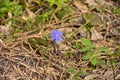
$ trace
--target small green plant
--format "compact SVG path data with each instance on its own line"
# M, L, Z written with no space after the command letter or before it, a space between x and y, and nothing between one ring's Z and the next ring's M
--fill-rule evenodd
M113 76L114 80L115 80L115 73L113 60L111 59L112 53L107 47L102 47L96 48L94 43L91 43L91 41L85 38L81 38L81 42L83 46L83 48L79 51L83 52L87 52L86 53L83 57L82 59L85 60L89 61L88 62L89 64L89 62L94 66L98 66L103 67L105 65L105 61L99 58L101 55L105 55L109 57L109 60L107 61L110 61L110 65L112 69L113 73ZM119 50L118 51L119 53Z
M120 15L120 8L118 7L113 7L112 10L113 13L117 15Z
M28 19L26 22L26 24L27 24L25 29L28 31L34 29L35 28L33 19L29 18ZM33 26L34 26L34 27L33 28Z
M69 5L67 6L66 6L59 10L56 14L56 16L60 19L64 16L68 15L69 13L73 12L73 8Z
M86 71L82 68L78 70L72 67L68 67L67 70L67 72L70 76L70 80L81 80L80 77L81 76L85 75L86 73Z
M22 13L22 6L20 5L16 2L12 2L9 0L1 0L0 3L0 18L4 18L8 12L10 12L14 15L12 16L16 16Z
M61 7L64 2L67 2L67 0L47 0L48 3L49 1L50 6L56 5L57 7Z
M80 45L78 42L74 42L72 45L72 48L77 49L81 46Z
M43 23L47 22L50 18L51 14L52 14L53 10L50 10L45 12L41 14L38 14L37 17L37 22Z
M85 38L81 38L81 42L83 46L81 50L80 48L80 52L86 52L86 53L82 58L83 60L87 60L88 61L94 66L98 65L97 64L101 66L103 66L101 64L105 65L104 64L104 61L99 59L99 57L103 54L100 52L102 52L107 55L109 55L110 52L108 48L104 47L97 48L94 46L96 46L93 42L92 44L90 40Z
M58 17L60 19L64 16L68 14L72 11L72 8L71 7L67 5L67 7L65 4L64 9L62 4L68 1L69 0L44 0L49 3L49 7L45 9L42 13L37 15L37 22L43 23L43 24L51 19L52 15L56 15L56 17ZM57 9L56 10L56 8L57 8Z

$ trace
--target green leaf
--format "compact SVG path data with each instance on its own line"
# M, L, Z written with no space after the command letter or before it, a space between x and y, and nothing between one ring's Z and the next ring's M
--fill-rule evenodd
M82 76L86 74L86 70L83 68L82 67L76 75L78 76Z
M89 21L85 26L88 32L89 31L90 31L93 26L92 25Z
M105 65L105 60L100 60L99 59L98 64L100 67L104 67Z
M95 66L97 64L98 56L93 56L91 59L91 64Z
M74 42L72 46L74 49L79 48L80 44L78 42L75 42L75 44Z
M62 3L66 2L68 0L58 0L56 4L57 4L58 7L61 7Z
M79 76L74 76L73 75L72 80L79 80Z
M22 12L22 6L21 6L17 4L16 4L14 8L13 15L14 13L14 16L20 15Z
M107 47L100 47L98 50L98 52L103 52L110 55L111 52L110 51Z
M52 6L57 3L56 2L55 0L47 0L50 4L50 6Z
M85 55L84 55L82 59L84 60L88 60L92 55L92 54L93 53L89 52Z
M87 46L85 47L79 50L81 51L79 52L83 52L90 51L91 47L89 46Z
M89 39L83 38L81 38L81 41L84 46L90 46L91 43Z
M56 15L60 20L61 18L62 20L63 16L67 16L69 14L74 11L72 6L66 5L68 6L65 6L58 11L57 10Z
M69 74L73 74L77 71L72 67L68 67L67 71Z
M17 2L8 0L1 0L0 3L0 18L4 18L8 12L11 12L12 14L16 13L17 14L15 15L20 14L20 11L22 14L22 9L21 4L20 6Z
M91 48L96 48L94 47L96 46L94 42L92 45L91 43Z
M66 0L46 0L49 2L50 6L57 5L57 7L61 7L63 5L61 4L68 1Z
M114 7L112 10L113 13L116 14L120 14L120 8L118 7Z
M50 10L46 12L41 13L43 14L38 14L37 17L37 22L43 23L47 22L50 18L51 14L52 14L53 10Z

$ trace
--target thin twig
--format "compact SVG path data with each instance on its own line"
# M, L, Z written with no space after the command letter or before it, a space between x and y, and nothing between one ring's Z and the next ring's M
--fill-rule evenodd
M109 54L109 58L111 65L113 73L113 79L115 80L115 71L113 63L110 55Z

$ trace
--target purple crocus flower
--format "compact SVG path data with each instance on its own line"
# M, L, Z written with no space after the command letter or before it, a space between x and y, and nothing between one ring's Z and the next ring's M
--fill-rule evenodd
M62 37L63 33L61 31L57 30L53 30L51 34L52 40L55 41L56 45L57 44L62 40Z

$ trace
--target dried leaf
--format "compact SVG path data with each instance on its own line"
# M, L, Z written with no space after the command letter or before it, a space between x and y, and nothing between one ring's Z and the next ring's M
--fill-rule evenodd
M90 6L97 6L97 2L96 4L95 0L86 0L86 2L84 3L86 3Z
M84 79L85 80L90 80L98 77L100 79L105 79L106 80L105 76L98 74L91 74L87 75Z
M25 20L28 20L29 17L33 19L33 21L36 17L36 16L30 9L26 8L27 14L25 14L21 17Z
M95 40L94 41L103 39L103 36L93 27L91 30L92 35L91 36L91 40Z
M120 80L120 74L118 74L116 78L116 80Z
M35 18L35 15L30 9L26 8L26 10L28 14L31 18Z
M66 45L62 43L60 44L59 45L59 49L64 51L65 50L69 50L67 49L71 48Z
M72 28L68 28L67 27L59 29L60 31L65 33L66 34L66 38L70 38L71 37L70 33L74 31L73 30Z
M3 35L8 35L9 33L9 27L1 25L0 26L0 33L5 34Z
M102 21L102 17L99 15L95 13L87 12L88 13L84 13L83 16L87 23L88 22L89 22L93 25L99 25L103 23Z
M80 11L81 9L81 12L85 13L83 12L88 12L88 10L87 6L80 2L80 0L74 0L73 3Z
M1 52L1 47L6 48L7 48L7 46L0 38L0 50Z
M11 26L12 22L13 21L9 21L7 25L6 26L0 25L0 36L1 34L4 35L9 35L9 27Z
M112 71L107 71L104 73L104 77L105 75L108 80L113 80L110 78L114 77L110 75L112 75Z

